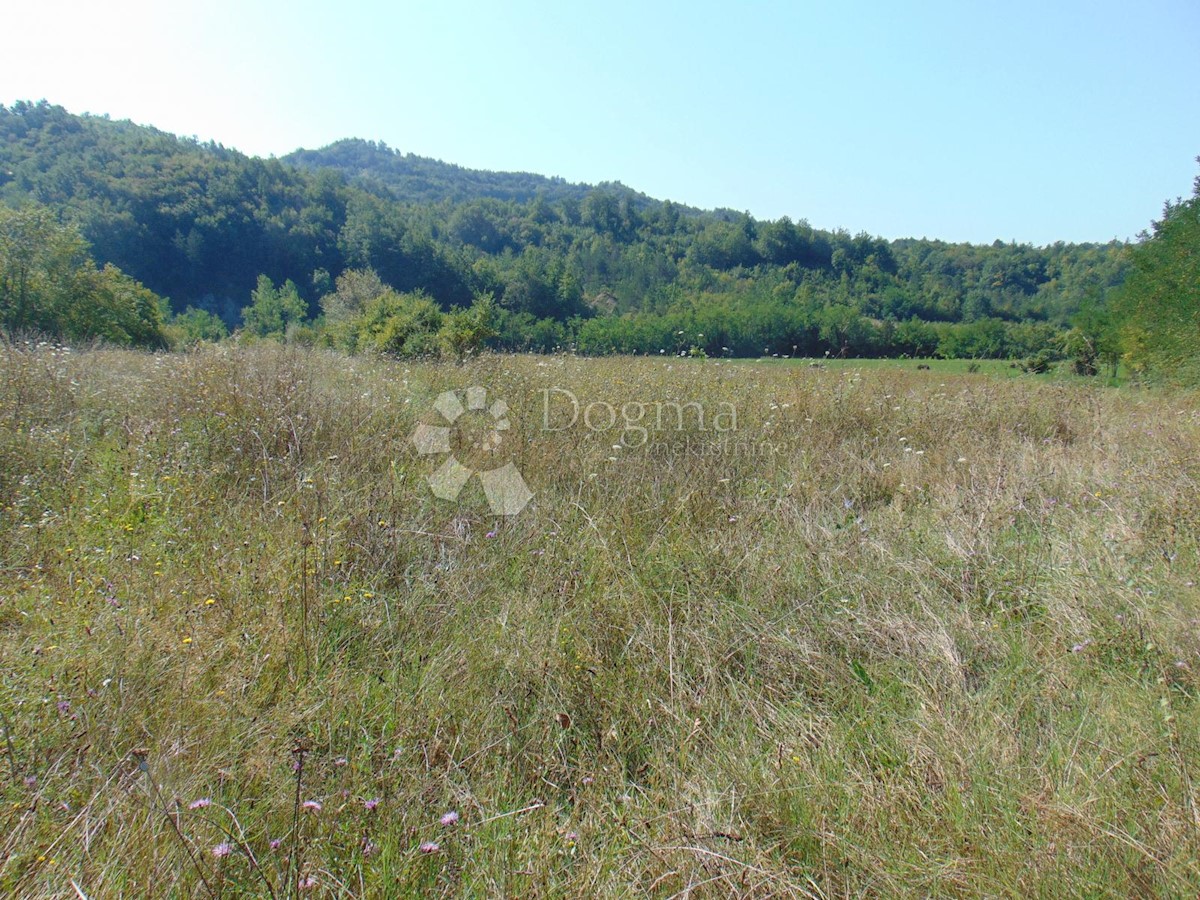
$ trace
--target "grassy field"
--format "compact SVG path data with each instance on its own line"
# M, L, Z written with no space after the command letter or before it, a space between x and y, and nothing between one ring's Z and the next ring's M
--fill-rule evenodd
M1115 379L1109 377L1107 368L1099 377L1082 377L1071 374L1069 361L1054 363L1049 371L1035 375L1022 370L1018 361L1003 359L944 359L836 358L823 359L809 358L764 358L744 362L757 365L821 368L837 371L928 371L932 374L953 375L979 374L991 377L1065 381L1116 386L1126 382L1129 376L1122 367Z
M1200 588L1200 404L1196 397L906 367L762 365L670 360L489 356L462 365L393 362L271 347L161 355L10 348L0 351L0 803L0 894L33 898L316 896L941 897L1194 896L1200 886ZM517 516L495 516L474 477L455 501L435 498L426 479L446 455L419 455L411 438L443 392L479 385L511 407L496 460L513 461L534 497ZM482 469L484 454L459 441L485 430L476 411L458 421L451 449Z

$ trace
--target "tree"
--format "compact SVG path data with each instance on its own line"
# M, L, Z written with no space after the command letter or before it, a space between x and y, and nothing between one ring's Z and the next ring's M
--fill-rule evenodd
M244 330L249 334L259 338L271 336L284 337L290 325L301 323L307 314L307 305L301 297L295 284L289 280L278 289L267 275L259 275L256 287L252 293L250 305L242 310Z
M329 322L340 322L359 314L368 303L390 290L373 269L348 269L336 278L335 291L320 298L320 306Z
M1200 264L1200 178L1196 178L1193 197L1186 201L1166 204L1163 216L1131 251L1132 269L1123 286L1117 291L1113 308L1120 330L1126 359L1135 370L1148 372L1161 379L1175 383L1200 384Z
M480 295L468 309L456 309L444 315L439 335L446 351L460 362L468 355L481 349L486 341L496 336L498 332L493 326L496 310L493 298L489 295Z
M28 330L68 339L97 339L120 345L159 347L165 344L161 309L165 302L143 285L110 264L99 270L88 253L88 246L75 227L60 224L47 208L31 205L14 211L0 206L0 325L11 330Z
M1098 374L1100 365L1107 365L1112 376L1116 376L1120 355L1119 336L1115 328L1109 310L1091 301L1083 307L1071 320L1072 328L1061 336L1061 347L1064 354L1073 359L1073 367L1076 374L1092 376Z
M400 356L434 355L440 352L438 334L443 322L443 313L427 295L420 293L400 294L390 290L368 302L360 314L350 321L344 333L342 346L351 352L372 351Z
M208 311L189 306L184 312L174 316L169 325L169 332L173 345L187 347L203 342L216 342L228 337L228 329L220 318Z

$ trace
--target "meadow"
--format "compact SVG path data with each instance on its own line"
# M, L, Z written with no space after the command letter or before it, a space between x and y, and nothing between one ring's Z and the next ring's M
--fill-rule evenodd
M1194 895L1200 887L1200 587L1200 399L1193 394L904 366L806 366L691 360L486 355L463 364L389 361L267 344L170 354L9 344L0 354L0 894L25 898L518 896L527 897L1112 897ZM510 407L497 456L514 463L534 496L517 516L493 515L477 478L453 501L434 497L427 479L443 458L418 453L412 437L444 392L477 386ZM547 415L545 390L620 411L611 428ZM642 444L622 426L631 403L668 411ZM735 429L713 428L716 409L736 411Z

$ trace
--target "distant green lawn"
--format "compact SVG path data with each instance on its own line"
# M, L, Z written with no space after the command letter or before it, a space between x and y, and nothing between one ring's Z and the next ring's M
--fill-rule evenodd
M1011 378L1018 377L1048 379L1062 379L1108 385L1124 383L1128 377L1122 369L1115 381L1104 372L1094 378L1073 375L1069 369L1069 362L1060 362L1044 375L1032 375L1022 371L1019 362L1011 360L989 359L979 360L930 358L926 359L864 358L764 358L754 360L737 360L741 363L813 367L820 366L830 369L850 369L873 370L899 369L909 371L925 371L920 367L927 367L931 373L947 375L959 375L975 373L994 377Z

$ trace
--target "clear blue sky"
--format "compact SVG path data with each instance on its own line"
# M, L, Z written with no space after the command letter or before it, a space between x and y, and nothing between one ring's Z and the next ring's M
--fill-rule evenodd
M1200 4L1193 0L1046 2L675 3L387 2L131 2L81 3L44 0L9 7L0 66L0 102L47 99L74 112L106 113L265 156L352 136L381 140L402 150L482 169L533 171L588 183L616 179L656 197L708 208L720 206L890 237L924 236L955 240L1082 241L1132 237L1160 214L1164 199L1190 195L1200 149Z

